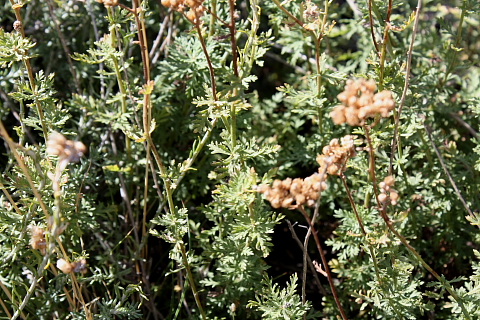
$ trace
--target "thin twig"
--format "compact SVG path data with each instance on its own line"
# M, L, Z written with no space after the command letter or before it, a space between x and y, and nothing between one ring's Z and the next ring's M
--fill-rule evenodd
M37 88L32 68L30 63L30 59L23 59L23 61L28 77L31 90L35 96L38 96ZM42 106L39 99L33 99L36 106L39 119L40 119L42 131L44 135L45 144L48 139L48 133ZM26 38L24 28L22 17L20 13L20 9L22 8L23 4L16 4L13 0L9 0L15 13L16 20L19 22L19 26L18 30L24 39Z
M13 154L25 177L33 193L44 213L47 220L50 216L47 209L38 190L34 184L32 179L26 166L22 158L17 152L15 143L13 141L6 130L0 118L0 136L2 136L8 145Z
M167 13L161 25L160 29L154 42L153 43L149 53L149 57L151 61L152 60L155 52L160 44L160 40L162 39L163 34L166 27L167 23L169 23L170 18L170 14L172 11L172 9L170 8ZM153 61L152 64L153 66Z
M462 119L456 113L450 112L449 115L453 118L459 123L467 129L474 137L478 139L479 138L479 134L467 123Z
M50 243L49 248L41 263L38 267L37 270L37 274L33 276L32 282L24 297L23 301L15 312L11 319L12 320L16 320L26 306L26 305L30 299L35 290L35 288L46 266L53 251L54 247L53 243L50 239Z
M297 207L303 215L310 227L319 253L321 257L322 263L324 267L327 274L327 278L335 301L340 313L343 320L346 320L347 318L342 307L337 293L333 282L333 278L331 274L330 270L328 266L328 261L327 261L324 253L314 225L314 221L310 219L310 218L302 206Z
M382 206L381 205L378 199L378 193L376 177L375 172L375 150L374 150L369 131L370 131L369 127L365 125L363 126L365 133L365 137L366 135L369 151L369 180L373 185L373 189L378 206ZM367 192L365 198L365 207L369 208L370 202L370 194L371 193Z
M393 0L389 0L388 5L387 11L387 15L385 21L384 33L383 38L380 55L380 70L379 81L378 88L379 86L379 91L382 91L384 87L384 72L385 68L386 50L387 45L388 41L390 26L391 28L390 22Z
M328 294L327 292L321 283L321 282L317 274L316 270L314 266L311 258L309 254L307 253L306 257L307 257L308 264L313 275L315 279L315 283L316 283L319 290L322 295L327 296ZM300 239L298 237L290 221L286 220L287 223L290 231L291 231L292 236L297 243L301 250L304 251L304 246Z
M300 26L303 28L305 28L304 23L298 19L293 15L286 9L283 6L278 0L273 0L273 1L278 8L280 9L292 19Z
M418 0L417 4L417 8L412 33L410 44L407 54L407 61L405 75L405 80L402 95L398 109L395 116L395 126L394 133L391 146L391 151L389 169L389 175L391 175L393 170L393 161L397 144L397 139L399 128L400 117L402 112L406 97L407 92L409 85L411 66L412 55L413 51L414 42L417 31L419 18L422 7L422 0Z
M201 43L202 48L204 52L206 58L210 76L212 89L212 94L214 101L217 101L216 83L214 71L211 61L201 30L200 25L199 23L195 23L195 28L197 29L197 33ZM197 15L196 10L195 13L197 22L199 21L199 17Z
M302 290L302 304L306 304L306 298L305 294L306 286L306 264L308 252L307 253L309 239L313 228L309 227L306 234L303 245L303 267ZM329 165L325 165L320 175L318 198L317 199L312 220L314 224L319 214L320 200L321 200L322 184L324 181L325 175Z
M238 69L237 52L236 37L235 14L235 0L229 0L229 4L230 22L228 26L230 30L230 35L232 54L232 58L234 75L237 77L239 76Z
M364 227L361 219L357 209L354 201L353 200L350 190L348 187L345 176L343 173L340 176L341 179L345 189L351 205L356 217L358 223L364 236L366 237L367 235L366 231Z
M380 51L378 44L376 40L374 29L373 17L372 10L372 1L374 0L369 0L368 3L369 20L370 26L370 28L372 39L378 55Z
M457 186L450 173L446 165L442 156L434 142L432 138L431 132L431 128L424 122L424 126L425 130L426 131L430 142L441 164L443 169L456 193L463 205L468 214L473 218L475 218L475 216L469 207Z
M50 0L46 0L47 5L49 9L49 13L59 38L67 60L69 67L71 73L74 81L77 92L80 96L82 94L82 90L75 70L70 55L70 51L66 43L64 35L59 26L59 24L54 13L53 6L53 5Z

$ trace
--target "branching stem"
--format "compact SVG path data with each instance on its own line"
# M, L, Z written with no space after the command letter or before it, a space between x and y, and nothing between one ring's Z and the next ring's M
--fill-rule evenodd
M342 307L337 293L333 282L333 278L331 274L330 270L319 239L315 228L314 221L310 219L310 218L304 209L303 206L299 206L298 209L302 213L308 224L314 237L315 242L322 261L323 267L326 273L332 293L338 309L343 320L347 319L346 315Z

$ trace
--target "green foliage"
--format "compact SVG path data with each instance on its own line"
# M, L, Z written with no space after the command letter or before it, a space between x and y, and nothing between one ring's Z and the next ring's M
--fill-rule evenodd
M273 284L271 279L267 277L263 279L263 283L264 287L261 293L257 294L256 301L251 301L248 306L251 308L258 308L262 313L262 319L300 319L306 314L310 306L310 303L302 304L299 297L296 292L298 277L294 273L285 289L280 289L277 284ZM314 319L314 315L310 315L305 319Z
M198 26L186 19L195 1L188 1L182 13L163 6L136 0L118 5L66 0L38 2L34 0L23 3L6 2L0 9L0 134L2 138L0 220L0 317L7 319L347 319L476 319L480 317L480 230L480 92L478 0L424 1L420 13L416 13L417 2L357 1L205 1L197 11ZM342 177L329 174L316 206L273 209L258 190L275 179L304 178L319 170L316 158L333 139L356 134L356 155L347 162ZM361 126L335 125L330 117L349 78L374 79L379 91L391 90L396 108L388 118L370 118ZM394 192L399 195L398 204L380 201L381 183L389 175L395 176ZM284 218L297 222L295 230L304 251L286 230ZM306 242L305 215L313 216L317 218ZM52 141L56 131L66 136L62 145ZM280 280L287 273L291 279L283 290ZM310 269L307 254L316 266Z

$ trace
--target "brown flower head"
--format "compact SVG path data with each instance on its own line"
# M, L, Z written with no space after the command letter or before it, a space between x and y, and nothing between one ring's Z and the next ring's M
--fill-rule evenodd
M46 255L46 241L43 229L37 226L31 226L30 229L31 238L30 239L30 246L34 249L36 249L40 251L42 255Z
M389 116L395 105L391 91L385 90L375 94L376 86L375 82L372 80L359 79L357 80L348 80L344 91L337 96L342 104L334 108L330 115L335 124L347 123L351 126L356 126L363 125L366 118L374 117L378 114L385 118Z

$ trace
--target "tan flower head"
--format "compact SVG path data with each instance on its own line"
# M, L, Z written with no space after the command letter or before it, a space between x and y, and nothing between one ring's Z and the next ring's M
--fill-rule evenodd
M68 262L64 259L62 258L58 260L56 265L58 269L59 269L64 273L68 274L69 273L76 272L85 273L86 271L86 265L87 263L85 259L80 259L79 261L75 262Z
M57 132L53 132L55 133L50 134L49 138L47 142L47 148L46 150L47 154L59 156L59 161L65 160L68 162L76 162L83 156L87 149L83 143L78 141L74 141L68 140L61 134Z
M318 172L304 179L298 178L293 179L289 178L282 180L275 180L271 186L263 184L257 188L257 192L264 194L265 198L271 203L272 207L277 208L284 207L282 208L294 209L298 206L305 204L310 207L314 206L321 192L327 188L326 179L328 174L337 175L345 170L345 165L347 160L355 155L354 136L347 135L339 140L334 138L328 145L323 148L323 154L318 156L316 159L320 166Z
M389 200L392 205L396 205L398 201L399 197L398 192L392 188L394 184L395 181L393 176L387 176L383 181L379 183L380 190L381 192L378 196L378 201L382 204L386 204Z
M107 8L112 7L114 7L118 5L118 0L96 0L96 2L101 3Z
M161 0L162 5L168 8L172 8L174 10L178 12L184 12L185 8L188 7L190 8L185 15L188 20L197 25L200 21L198 20L204 15L205 9L203 5L203 0Z
M44 230L41 228L37 226L31 226L30 229L31 238L30 241L30 246L34 249L36 249L40 251L42 255L46 255L46 240L44 234Z
M330 115L335 124L339 124L346 123L351 126L357 126L365 124L365 118L374 117L378 114L384 118L389 117L390 111L394 109L395 104L392 96L392 92L387 90L374 94L376 87L374 80L357 79L359 80L348 80L344 91L337 96L337 97L342 104L334 108Z
M338 175L344 171L347 160L355 156L356 155L354 143L355 136L348 135L341 138L339 143L338 139L334 139L326 146L322 150L323 154L317 156L316 160L320 166L319 171L320 173L324 171L326 165L327 167L326 172L331 175Z
M325 190L327 186L325 182L321 180L320 174L314 172L314 174L304 179L298 178L293 179L289 178L283 180L275 180L271 187L268 185L261 185L257 188L257 192L264 194L266 198L274 208L280 208L280 207L292 209L299 205L305 204L309 206L313 206L318 198L320 190Z

